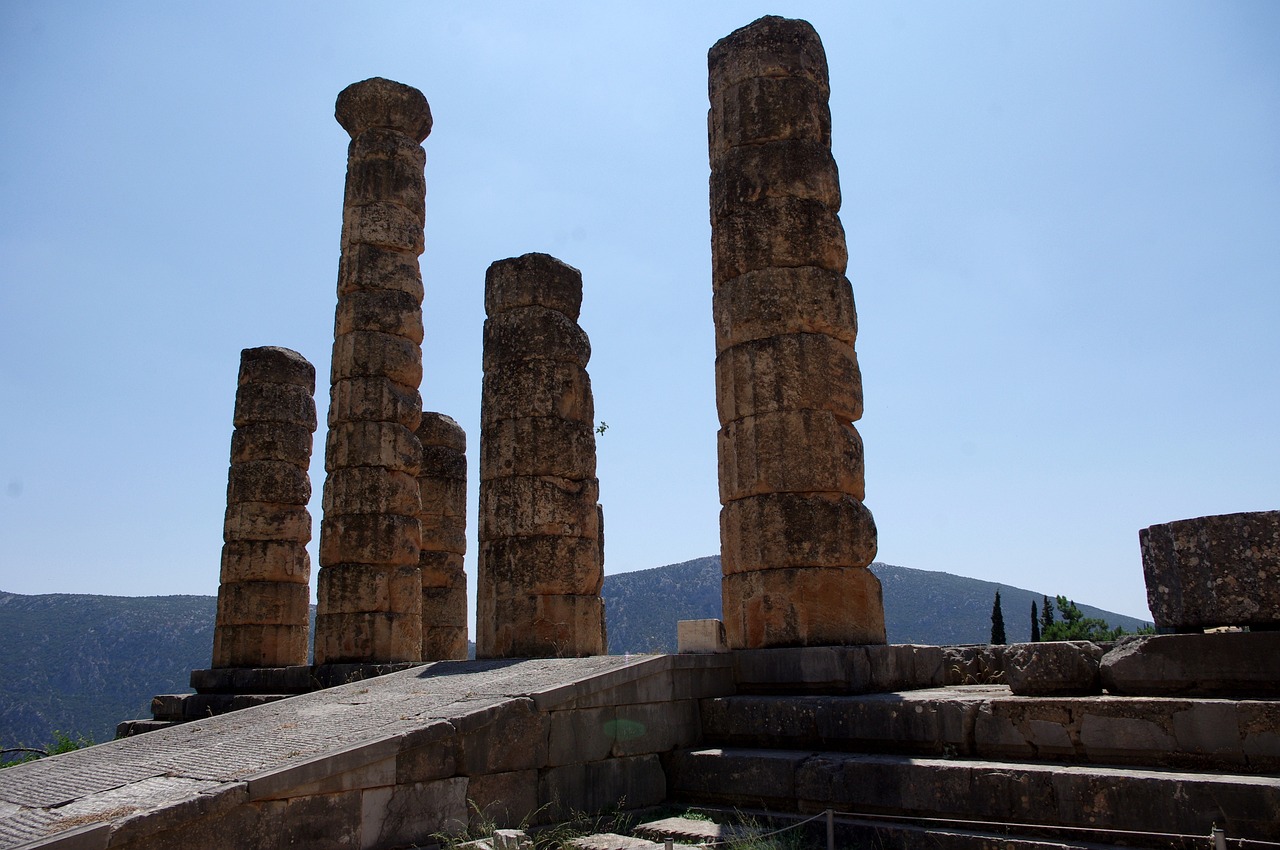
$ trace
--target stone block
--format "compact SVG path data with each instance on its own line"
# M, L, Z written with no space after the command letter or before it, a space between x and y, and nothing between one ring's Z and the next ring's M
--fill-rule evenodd
M482 575L477 608L477 658L504 657L581 657L604 654L607 649L603 601L599 596L568 595L503 597L487 596Z
M407 733L403 739L397 755L396 784L408 784L452 777L457 771L459 739L456 728L448 721L438 720Z
M441 835L461 835L466 832L468 823L468 781L462 777L454 777L430 782L391 786L367 790L363 793L361 827L362 847L399 847L410 846Z
M815 201L837 212L841 205L841 194L837 167L829 147L814 139L790 139L765 144L729 147L719 158L710 180L712 225L738 210L774 198L792 197Z
M307 470L292 463L262 460L235 464L230 467L228 475L227 504L249 502L264 502L294 505L307 505L311 496L311 486Z
M240 386L236 392L234 414L234 424L238 427L254 423L273 422L294 424L314 429L317 415L312 390L306 387L288 384L253 383Z
M543 359L569 363L585 368L590 360L591 348L588 336L576 322L561 311L535 305L507 309L486 319L483 330L483 368L487 371L497 367L530 359Z
M361 377L334 382L331 387L331 400L327 418L331 428L346 423L383 422L398 424L412 431L417 428L421 418L421 398L416 388L403 387L385 378L375 377Z
M412 475L393 469L375 466L359 466L334 469L327 476L323 490L322 506L326 517L354 514L395 514L403 516L416 516L421 508L418 480Z
M480 556L488 584L496 596L575 594L580 595L599 595L602 586L603 574L597 541L592 538L543 535L523 537L508 537L482 542L480 546Z
M716 42L708 53L708 71L712 96L723 87L756 77L802 77L825 89L828 84L827 62L821 40L811 24L804 20L767 16L736 30Z
M437 446L452 449L457 452L463 453L466 449L466 435L464 430L455 420L448 416L437 412L424 411L416 435L423 446Z
M287 462L303 468L309 467L313 441L312 434L316 427L314 420L308 425L274 422L256 422L237 427L232 433L230 460L231 464L264 460Z
M522 770L471 776L468 781L467 797L470 809L471 826L474 831L479 832L497 827L499 832L508 832L509 828L522 826L533 821L538 807L538 770Z
M599 761L609 757L614 745L616 728L616 711L613 705L593 708L579 708L549 713L549 743L547 765L553 767L563 765Z
M408 613L367 612L353 613L317 613L316 622L315 655L317 663L357 662L375 659L385 663L420 660L422 627L420 612Z
M421 447L411 430L401 424L390 422L343 422L330 428L326 438L326 469L329 473L341 468L361 466L381 467L417 476L421 461Z
M224 541L289 541L300 544L308 543L312 536L312 519L308 510L303 505L285 505L261 502L240 502L227 505L224 517Z
M574 364L545 360L531 360L487 370L483 378L481 404L481 424L484 429L501 420L534 417L551 417L594 426L594 407L590 379L585 369Z
M1132 695L1167 696L1185 695L1248 698L1267 698L1280 696L1280 631L1180 635L1157 635L1123 639L1102 658L1100 668L1102 686L1112 693Z
M431 514L436 516L457 518L465 523L466 511L466 478L441 478L420 474L418 478L419 494L422 507L422 514Z
M444 517L437 515L424 513L419 515L421 531L420 551L436 551L451 554L466 551L466 534L465 517Z
M250 624L221 623L215 628L212 666L216 668L239 667L277 667L307 664L309 627L307 621L290 625Z
M339 298L354 292L370 290L387 290L405 292L421 303L425 295L417 255L388 249L373 245L348 243L344 245L342 255L339 262L338 293Z
M425 661L450 660L467 660L469 652L468 641L468 629L466 623L465 591L455 607L461 614L462 624L457 626L439 625L440 619L436 610L428 610L426 595L424 591L424 617L422 651L421 658ZM429 613L432 619L426 619Z
M696 750L677 751L670 756L668 770L671 780L671 796L677 799L696 799L703 802L724 803L740 807L794 809L796 805L796 774L804 763L815 756L812 752L788 750L742 750L707 748Z
M367 377L384 378L397 385L408 387L419 387L422 377L421 348L419 344L399 336L371 331L356 331L336 337L334 342L330 382L335 383L345 379Z
M335 318L335 337L359 331L372 331L393 335L421 345L424 336L421 302L409 293L393 290L378 289L352 292L339 298Z
M737 651L733 653L734 675L737 686L744 693L811 692L862 693L870 689L871 673L867 647L825 647L775 648Z
M1004 684L1004 645L942 646L945 684L955 685Z
M749 497L779 493L820 494L842 494L861 501L865 496L863 443L855 427L827 410L798 410L756 414L725 424L718 433L719 484L721 501L726 504Z
M419 555L419 566L422 572L423 588L441 588L452 587L465 580L464 565L464 553L440 552L424 550Z
M344 205L343 216L343 237L352 242L372 245L420 256L424 249L423 215L420 210L408 208L392 201L377 201L358 205Z
M496 773L537 769L547 764L549 722L547 715L537 709L530 698L521 697L505 699L496 703L477 706L475 710L455 717L452 722L459 734L459 773L468 776L478 776Z
M538 789L539 819L548 822L569 819L577 812L596 812L619 808L641 808L662 803L667 797L666 777L657 755L644 755L626 758L615 758L583 764L575 764L549 768L539 772Z
M219 587L216 622L216 626L253 624L270 625L291 625L307 623L309 618L310 589L306 583L284 582L236 582Z
M719 95L711 100L708 123L709 150L714 171L725 154L736 147L802 139L811 140L827 148L831 142L831 116L827 93L812 81L797 77L754 78L724 87Z
M432 123L431 111L423 94L413 87L383 78L376 77L348 85L339 93L335 108L335 118L354 140L363 133L372 129L393 130L418 142L424 140L431 131Z
M851 285L845 275L813 267L762 269L721 282L712 290L717 353L751 341L792 334L815 334L827 336L852 347L856 343L857 325L856 305Z
M946 657L941 647L909 644L882 645L867 647L868 661L870 665L870 679L867 690L880 692L938 687L946 685L948 675L945 664Z
M1178 631L1196 631L1218 626L1280 627L1280 511L1261 511L1201 517L1151 526L1139 532L1149 606L1157 627Z
M748 341L721 351L716 360L717 404L720 423L725 424L755 415L808 409L828 412L847 423L860 419L863 411L861 375L855 350L850 344L824 334L795 333Z
M874 561L877 545L876 527L872 515L858 499L848 495L775 493L735 500L725 505L721 513L722 567L726 575L768 569L800 567L863 567Z
M722 621L717 619L702 619L698 620L681 620L677 622L677 636L678 652L682 654L691 653L723 653L728 652L724 625Z
M798 199L771 199L725 217L718 223L712 234L713 284L718 285L740 275L768 268L789 268L811 266L841 274L845 272L848 258L844 231L837 213L816 202Z
M515 476L552 476L579 480L596 477L596 448L595 433L591 423L544 416L504 419L488 424L480 448L480 479L485 480Z
M1161 755L1179 750L1177 741L1158 723L1144 717L1111 716L1088 711L1088 706L1083 706L1085 713L1078 721L1080 746L1089 760L1098 763L1133 763L1162 764ZM1068 722L1064 721L1061 726L1068 727Z
M1006 648L1004 655L1004 668L1007 682L1014 694L1032 696L1056 696L1100 693L1099 663L1102 657L1102 649L1089 641L1047 641L1012 645Z
M613 739L611 754L616 757L666 753L680 747L690 746L700 741L702 736L698 703L695 699L675 702L657 703L635 703L616 706L614 718L607 723L605 730Z
M292 582L305 584L309 581L311 564L304 542L261 540L231 540L224 544L221 557L220 582Z
M414 211L420 219L423 214L426 187L424 178L425 154L420 144L400 133L381 129L370 129L352 141L348 148L348 160L344 199L344 206L357 206L381 200L393 202Z
M508 310L528 306L539 306L561 312L574 321L578 321L582 297L582 279L580 271L547 254L531 253L498 261L491 264L486 273L485 286L485 314L491 317Z
M434 446L422 446L423 458L419 477L428 477L445 480L458 480L465 481L467 468L466 454L450 447Z
M420 526L416 513L411 516L388 514L353 514L323 517L319 544L321 566L340 564L361 564L381 566L410 566L416 572L420 551Z
M819 567L765 570L727 575L722 580L723 607L728 644L734 648L883 644L886 640L880 582L870 571L862 567L836 568Z
M422 586L418 567L379 567L362 564L338 564L324 567L319 574L317 594L320 609L330 613L384 612L405 614L416 613L420 615Z
M595 479L577 480L545 476L536 476L500 478L482 482L479 497L479 539L483 542L509 537L560 536L580 537L596 540L599 534L599 519L596 507L598 500L598 484Z
M267 346L241 350L238 385L265 383L294 385L305 388L311 393L315 390L315 368L298 352L282 347Z

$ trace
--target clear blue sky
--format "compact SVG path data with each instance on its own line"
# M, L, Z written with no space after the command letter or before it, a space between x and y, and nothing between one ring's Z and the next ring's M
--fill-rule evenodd
M436 115L427 150L425 407L455 416L469 432L472 478L477 472L483 273L490 262L536 249L582 269L598 417L611 426L598 443L609 573L657 566L718 552L706 136L706 51L717 38L767 12L810 19L824 39L831 67L835 154L841 170L866 400L867 501L880 525L880 560L1008 583L1146 617L1137 529L1191 515L1280 508L1280 332L1280 3L457 3L9 2L0 5L0 534L0 590L23 593L216 593L232 407L239 350L268 343L296 348L317 365L324 421L347 137L331 116L339 89L375 74L420 87ZM318 527L323 438L312 471Z

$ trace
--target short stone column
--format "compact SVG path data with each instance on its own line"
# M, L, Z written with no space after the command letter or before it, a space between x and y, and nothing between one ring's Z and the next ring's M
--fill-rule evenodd
M422 660L465 660L468 655L467 598L465 576L467 473L465 432L455 420L440 413L424 412L416 433L422 445L422 462L418 477L421 506L419 515L422 534L419 560L422 582Z
M581 272L545 254L530 254L493 263L486 274L480 461L477 657L563 657L601 654L606 651L604 608L600 593L603 577L602 512L598 505L593 398L586 368L590 355L589 339L577 323L582 297Z
M214 668L306 665L308 652L310 559L306 547L313 531L307 505L311 496L309 469L316 420L314 367L298 353L285 348L263 347L242 350L235 404L221 568L212 662Z
M315 651L317 663L359 662L383 663L419 660L422 640L418 469L422 448L415 434L421 415L422 282L418 262L424 243L425 154L420 144L432 129L429 105L419 90L377 77L345 88L337 97L336 118L351 137L344 201L326 460Z
M717 402L724 618L728 642L732 648L885 643L881 585L867 568L877 551L875 521L864 505L863 444L853 423L862 416L861 378L854 346L857 326L852 288L845 275L848 253L838 213L841 201L837 168L831 153L828 72L821 40L808 22L767 16L717 42L709 52L711 207Z

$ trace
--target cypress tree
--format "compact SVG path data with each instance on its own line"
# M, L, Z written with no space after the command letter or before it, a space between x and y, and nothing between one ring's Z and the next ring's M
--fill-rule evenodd
M995 596L991 617L992 626L990 643L994 645L998 644L1001 645L1007 643L999 590L997 590Z
M1046 596L1042 597L1043 602L1040 617L1041 632L1042 636L1055 622L1053 602Z
M1036 602L1033 600L1031 604L1031 642L1039 642L1041 638L1040 624Z

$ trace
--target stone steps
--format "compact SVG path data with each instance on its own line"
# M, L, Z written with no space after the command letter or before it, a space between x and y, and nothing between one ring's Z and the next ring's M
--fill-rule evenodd
M1242 774L1280 773L1280 700L1244 700L1102 696L1080 697L1016 697L1004 686L980 685L861 695L732 696L703 700L701 707L704 742L708 745L909 754L932 756L1227 771Z
M1128 835L1123 842L1135 846L1170 847L1169 834L1208 836L1214 824L1224 828L1228 837L1280 841L1280 777L967 759L923 758L902 755L734 748L702 748L675 752L668 765L669 793L673 799L692 804L749 805L776 811L818 812L829 808L852 817L880 815L950 819L1017 825L1045 824L1053 828L1042 837L1061 840L1060 828L1099 830L1095 833L1070 833L1068 843L1113 841L1116 832L1162 834L1157 838ZM938 823L927 831L948 830Z

